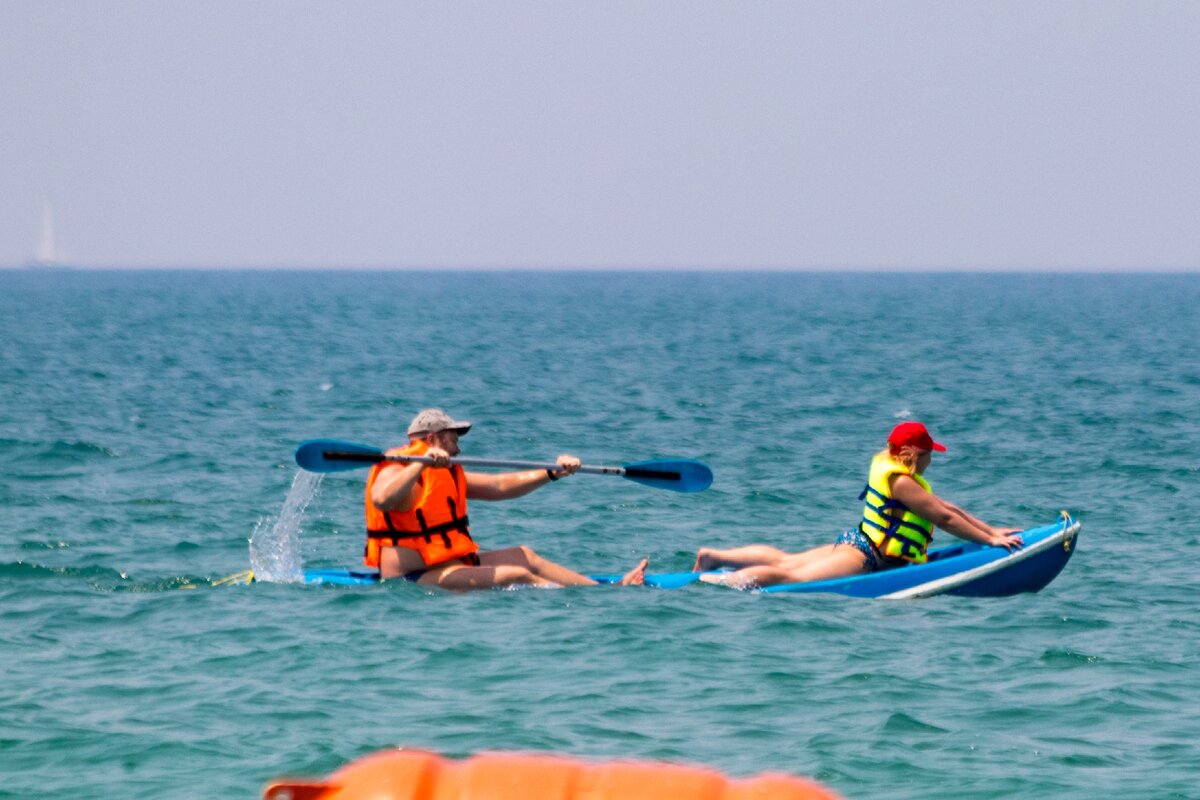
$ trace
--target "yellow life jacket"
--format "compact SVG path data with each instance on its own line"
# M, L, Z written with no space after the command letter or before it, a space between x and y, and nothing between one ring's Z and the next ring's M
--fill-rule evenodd
M393 546L417 551L427 568L463 557L472 563L479 548L470 536L467 512L467 490L465 473L460 465L455 464L445 468L426 468L419 478L420 497L414 508L407 511L382 511L371 500L373 484L382 470L395 462L386 462L373 466L368 476L365 494L367 538L363 561L367 566L378 567L381 547ZM429 448L425 441L416 441L404 448L389 450L390 455L423 455Z
M930 485L921 475L915 474L884 452L875 455L871 464L867 486L858 498L865 500L862 519L859 528L875 545L885 558L898 558L917 563L924 563L927 559L927 549L933 537L933 524L910 510L901 502L892 498L889 478L896 474L908 475L927 491L932 492Z

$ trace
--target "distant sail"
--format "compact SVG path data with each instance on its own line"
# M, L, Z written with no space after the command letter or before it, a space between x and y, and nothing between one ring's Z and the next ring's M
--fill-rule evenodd
M55 238L52 208L48 202L43 205L41 233L35 264L39 266L53 266L58 264L59 258Z

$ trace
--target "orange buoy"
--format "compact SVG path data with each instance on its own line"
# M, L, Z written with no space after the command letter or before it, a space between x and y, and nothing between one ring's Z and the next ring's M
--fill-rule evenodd
M281 780L266 787L263 800L838 800L834 793L807 779L769 772L749 779L731 779L710 768L663 763L616 761L593 763L553 755L485 753L458 762L421 750L395 750L372 754L346 766L320 781Z

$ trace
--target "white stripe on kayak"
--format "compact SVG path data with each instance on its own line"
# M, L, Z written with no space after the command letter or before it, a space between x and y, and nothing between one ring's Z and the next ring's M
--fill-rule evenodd
M880 595L878 599L903 599L929 597L943 593L1033 557L1055 546L1060 546L1067 537L1075 537L1080 527L1080 522L1075 522L1070 526L1037 543L1010 554L998 560L964 572L947 576L885 595Z

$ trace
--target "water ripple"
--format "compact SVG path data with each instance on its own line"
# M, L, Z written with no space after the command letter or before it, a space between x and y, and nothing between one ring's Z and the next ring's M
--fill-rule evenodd
M273 776L326 773L374 749L405 744L462 756L485 749L549 750L596 758L659 758L711 764L737 775L775 769L813 775L849 797L988 798L1193 797L1200 782L1194 569L1200 536L1182 499L1200 474L1200 426L1194 413L1200 280L1175 276L946 276L932 294L923 275L572 275L92 273L11 277L1 298L0 454L19 467L0 482L5 519L0 535L0 756L9 796L170 797L200 785L210 794L253 797ZM315 435L394 445L415 409L436 403L476 420L469 455L543 459L568 450L595 464L681 454L705 459L717 473L713 489L695 496L657 492L617 479L576 476L514 503L471 504L472 530L486 548L524 543L581 571L612 572L647 554L657 570L687 569L698 547L763 541L793 550L826 543L854 522L866 459L895 419L919 415L951 446L930 471L936 490L987 519L1039 525L1069 507L1086 526L1073 562L1042 594L990 600L948 597L901 603L733 593L695 585L675 592L608 588L449 595L398 581L371 587L211 586L211 580L249 569L248 540L276 525L294 476L291 447ZM276 552L288 564L351 566L361 558L362 472L329 475ZM427 310L396 347L385 328L367 349L360 320L380 319L381 307ZM921 329L893 326L886 338L862 319L883 319L918 295L926 306ZM896 351L930 367L918 382L879 378ZM64 304L79 324L61 325Z

